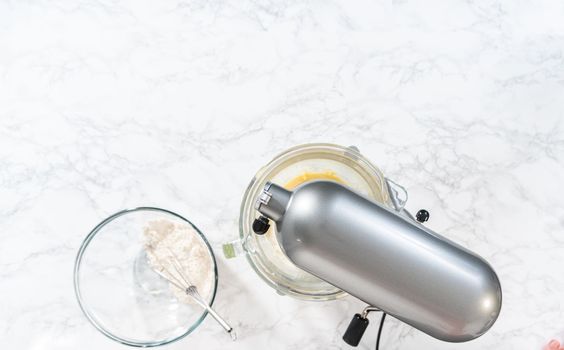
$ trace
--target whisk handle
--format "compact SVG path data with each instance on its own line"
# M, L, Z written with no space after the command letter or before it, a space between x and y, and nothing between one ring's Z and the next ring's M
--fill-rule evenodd
M209 306L206 306L206 309L211 316L223 327L226 332L230 333L233 340L235 340L235 334L232 327L218 314Z

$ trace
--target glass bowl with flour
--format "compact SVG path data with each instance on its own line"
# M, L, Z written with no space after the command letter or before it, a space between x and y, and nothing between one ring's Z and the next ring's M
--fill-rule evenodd
M144 207L118 212L97 225L84 240L76 259L74 275L75 292L81 308L91 323L106 336L123 344L142 347L156 346L170 343L182 338L196 330L208 313L185 293L157 274L155 270L174 268L169 257L173 255L181 270L197 288L203 299L211 306L214 302L217 286L217 267L214 254L204 235L188 220L172 212L160 208Z

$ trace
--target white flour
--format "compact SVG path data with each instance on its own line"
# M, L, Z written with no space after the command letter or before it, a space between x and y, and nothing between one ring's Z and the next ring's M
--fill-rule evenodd
M171 253L175 255L182 268L181 270L191 283L195 285L203 298L208 301L214 284L213 263L208 251L207 247L200 237L198 233L191 225L178 223L164 219L149 221L144 228L144 244L149 264L153 269L161 271L168 275L171 274L178 275L174 267ZM183 291L171 284L170 287L177 299L181 302L191 304L195 304L194 300Z

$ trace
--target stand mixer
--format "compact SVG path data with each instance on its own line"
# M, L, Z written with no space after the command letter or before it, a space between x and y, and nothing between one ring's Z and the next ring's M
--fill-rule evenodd
M252 233L244 232L243 244L249 256L254 253L247 248L249 240L260 241L264 234L270 233L286 258L297 268L338 289L327 299L339 297L343 291L367 303L373 309L378 309L440 340L451 342L462 342L474 339L485 333L494 323L500 312L502 295L499 279L490 265L481 257L432 231L417 222L403 208L407 195L401 187L383 177L380 172L361 156L357 149L325 144L300 146L285 153L281 157L304 150L327 151L331 159L348 164L352 170L361 173L367 169L380 178L370 186L379 186L379 198L335 179L314 179L303 183L293 190L289 190L275 180L275 176L260 176L253 181L254 191L246 191L247 214L252 213ZM367 324L356 318L348 329L358 327L354 339L344 339L351 345L357 345ZM297 158L297 162L312 159L302 152ZM419 213L418 218L425 221L425 213ZM257 265L251 256L251 264Z

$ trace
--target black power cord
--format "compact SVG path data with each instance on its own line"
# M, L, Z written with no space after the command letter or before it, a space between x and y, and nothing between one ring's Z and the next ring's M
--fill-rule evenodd
M387 314L384 312L382 312L381 320L380 321L379 328L377 336L375 350L379 350L380 341L384 323L385 319Z

